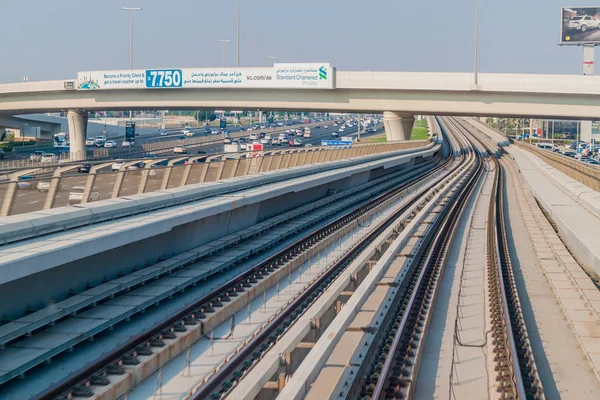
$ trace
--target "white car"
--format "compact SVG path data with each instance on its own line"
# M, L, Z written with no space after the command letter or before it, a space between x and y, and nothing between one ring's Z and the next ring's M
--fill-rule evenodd
M106 141L106 137L104 136L97 136L94 141L95 146L99 147L103 147Z
M240 140L239 144L240 148L240 150L247 150L248 144L247 146L247 142L244 140Z
M583 33L590 29L596 29L600 28L600 20L597 20L588 15L582 16L576 16L571 19L568 24L569 29L573 30L577 30Z
M258 139L258 135L256 133L252 133L251 135L250 133L249 139L252 140L256 140Z
M46 192L50 189L51 183L50 181L39 181L37 185L37 190L41 192Z
M29 156L30 161L41 161L42 157L46 154L44 151L35 151Z
M78 204L82 202L84 191L85 193L85 187L81 186L76 186L71 189L71 190L69 194L69 205ZM91 192L88 201L97 201L99 198L99 193L97 192Z
M114 148L118 147L118 145L116 141L111 140L104 142L104 148Z
M280 143L278 138L272 138L271 143L271 145L279 145Z
M230 137L226 137L225 139L224 137L224 144L232 144L232 139Z
M212 130L211 133L212 135L216 135L220 133L219 130Z
M47 153L43 155L40 160L41 163L55 163L58 161L58 157L55 154Z
M333 136L331 137L338 137L338 132L334 131L333 131L331 135Z
M87 138L85 144L87 146L93 146L95 145L95 141L94 138Z
M117 160L112 164L111 169L113 171L119 171L122 166L124 165L125 161L123 160Z
M263 144L269 144L271 142L270 138L268 138L265 136L264 138L260 139L260 143Z
M134 147L135 142L131 141L123 140L125 141L123 141L121 146L124 147Z
M194 132L189 128L185 128L183 131L184 136L188 137L192 137L194 136Z
M173 149L173 153L178 154L183 154L187 153L187 150L185 146L181 145L178 146L177 146Z
M169 132L166 130L162 129L161 131L160 129L160 136L167 136Z

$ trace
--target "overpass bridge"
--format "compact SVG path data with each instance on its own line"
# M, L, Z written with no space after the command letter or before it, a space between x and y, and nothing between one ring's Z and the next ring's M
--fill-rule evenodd
M479 74L479 84L475 86L470 73L426 73L404 72L338 71L331 67L332 73L330 86L324 89L305 89L300 86L276 85L272 87L251 85L228 87L195 86L178 89L151 89L144 87L103 88L99 90L78 90L77 79L65 80L13 83L0 85L0 113L9 115L39 112L68 111L69 127L71 134L71 149L73 153L82 151L86 134L87 112L95 110L196 109L211 108L230 109L286 110L383 113L388 139L401 140L409 137L415 115L445 115L502 116L543 118L558 117L568 119L600 119L600 77L573 75L493 74ZM263 69L241 68L244 74Z

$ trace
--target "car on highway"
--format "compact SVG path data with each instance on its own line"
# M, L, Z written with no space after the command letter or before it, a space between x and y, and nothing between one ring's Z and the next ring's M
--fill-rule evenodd
M111 169L113 171L119 171L123 165L124 165L125 161L121 159L117 160L114 160L116 161L112 164Z
M26 175L18 177L17 188L20 189L29 189L33 190L37 188L37 181L33 180L36 178L34 176Z
M85 144L87 146L94 146L95 144L95 139L93 138L87 138Z
M585 160L585 163L593 165L600 165L600 162L594 159L590 159L592 158Z
M103 147L106 148L117 148L118 146L117 142L113 140L110 140L106 141Z
M178 154L186 154L187 152L187 150L185 146L183 145L178 145L173 149L173 153Z
M312 147L314 146L310 143L308 143L303 146L305 147Z
M302 140L298 139L293 139L295 140L289 140L289 146L291 146L298 147L303 145Z
M250 140L257 140L258 138L258 134L256 133L251 133L249 137Z
M336 131L334 131L331 133L332 137L338 137L339 135L340 134Z
M37 190L40 192L46 192L50 189L51 185L51 182L49 181L39 181L37 184Z
M145 163L141 161L137 163L132 165L127 166L126 169L127 171L131 171L140 170L144 168L145 167Z
M212 135L218 135L220 133L219 130L213 129L211 132Z
M279 145L280 143L279 139L274 137L271 139L271 143L269 144L274 145Z
M57 163L58 161L58 159L57 155L51 153L47 153L43 155L40 160L41 163Z
M232 139L228 137L224 138L224 144L232 144Z
M90 172L92 167L93 167L93 164L86 163L86 164L79 165L77 169L78 173L88 173Z
M97 136L94 140L94 145L98 147L104 147L104 145L106 141L106 137L104 136Z
M74 186L69 193L69 205L79 204L82 202L85 191L85 186ZM97 201L99 198L99 192L91 192L88 201Z
M596 29L600 28L600 20L597 20L588 15L579 15L581 16L576 16L569 20L568 25L569 30L577 30L583 33L590 29Z
M183 132L184 136L188 137L192 137L194 136L194 132L190 129L192 128L184 128L182 132Z
M35 151L29 156L30 161L40 161L41 159L46 153L45 151Z
M161 129L160 132L160 136L167 136L169 132L167 130L163 129Z
M324 125L323 128L323 129L327 129L330 127L328 125Z
M210 128L205 128L204 131L205 134L210 135L212 131L211 130Z
M134 147L135 143L134 141L130 141L124 140L121 145L123 147Z

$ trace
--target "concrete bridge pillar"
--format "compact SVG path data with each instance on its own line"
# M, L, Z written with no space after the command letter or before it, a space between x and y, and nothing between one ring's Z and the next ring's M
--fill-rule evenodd
M384 111L383 116L383 122L385 129L387 141L411 140L410 139L415 119L413 115L401 115L395 112Z
M88 117L88 112L83 110L68 110L67 117L68 121L70 148L70 160L84 160L86 157L86 149L85 144L87 131Z

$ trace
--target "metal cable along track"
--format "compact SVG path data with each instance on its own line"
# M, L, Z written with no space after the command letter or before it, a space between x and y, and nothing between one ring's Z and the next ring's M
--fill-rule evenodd
M443 215L428 232L424 242L413 259L420 260L412 264L408 273L400 285L378 333L372 343L380 343L367 357L358 375L350 392L357 394L364 398L405 398L412 382L409 378L417 355L416 351L426 327L427 314L434 300L438 279L441 275L445 257L448 250L455 227L475 185L483 171L481 159L477 158L475 164L470 172L447 202Z
M304 251L361 216L365 213L413 184L446 168L451 160L447 160L427 174L411 179L406 183L377 197L359 208L349 212L315 232L305 236L255 267L232 280L226 285L210 293L146 332L133 338L67 378L39 394L37 398L50 399L66 399L75 396L91 397L94 393L89 389L89 385L105 385L109 384L106 374L124 374L125 370L122 365L135 365L139 363L136 359L136 355L152 355L151 347L161 347L165 345L162 339L175 339L175 333L187 330L186 326L201 324L207 313L212 313L243 292L254 283L264 278L284 265L285 261ZM347 255L347 262L340 262L335 268L331 268L282 313L247 346L249 357L240 363L242 371L250 367L301 314L335 278L343 269L368 243L358 244L356 250ZM226 392L233 384L225 380L218 392ZM230 365L241 359L241 355L232 359ZM232 371L231 376L239 376L240 370ZM260 346L254 345L262 338Z

